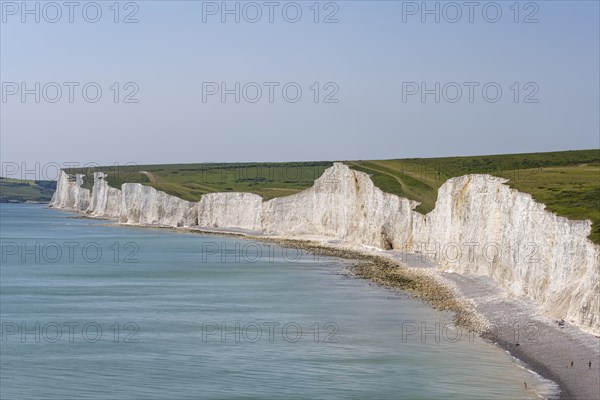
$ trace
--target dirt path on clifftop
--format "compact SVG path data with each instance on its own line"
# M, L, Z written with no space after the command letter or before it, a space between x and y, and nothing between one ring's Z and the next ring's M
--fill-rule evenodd
M142 174L149 178L150 182L154 184L157 180L156 175L147 171L138 171Z

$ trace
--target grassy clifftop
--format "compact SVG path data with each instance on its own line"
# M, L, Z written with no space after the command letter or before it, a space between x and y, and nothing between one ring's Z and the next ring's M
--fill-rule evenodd
M587 150L482 156L355 161L343 161L352 168L368 173L378 187L384 191L421 202L416 211L427 213L434 208L438 189L448 178L475 173L485 173L510 179L508 184L517 190L531 194L535 200L546 204L548 209L560 215L573 219L592 219L593 225L592 240L600 244L600 149ZM204 194L216 192L239 191L255 193L267 199L295 194L310 186L333 162L296 162L292 163L230 163L151 165L97 168L109 174L107 180L111 186L119 188L124 181L141 183L190 201L198 201ZM92 187L92 171L74 170L69 172L86 173L84 187Z
M190 201L198 201L203 194L218 192L249 192L257 194L266 199L285 196L297 193L313 185L314 180L318 178L334 162L293 162L289 163L220 163L124 166L118 167L101 167L96 169L108 174L107 181L112 187L120 188L121 184L126 182L141 183ZM74 169L68 173L85 173L84 187L91 188L93 184L92 170Z

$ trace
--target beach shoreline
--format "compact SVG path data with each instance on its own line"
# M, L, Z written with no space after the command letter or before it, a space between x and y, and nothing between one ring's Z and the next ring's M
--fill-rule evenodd
M531 300L510 296L486 276L464 275L444 271L420 254L406 254L391 250L383 250L344 243L333 238L312 236L294 237L264 234L240 229L229 229L193 226L180 227L140 224L121 224L112 219L90 217L115 222L110 224L133 228L153 228L181 233L231 237L276 244L284 247L301 249L309 253L352 261L359 266L366 264L372 269L371 273L355 272L358 277L368 279L381 286L396 288L407 291L410 295L436 309L456 313L455 324L474 332L482 338L502 349L544 379L556 383L560 391L554 398L568 400L577 399L588 400L600 398L600 338L567 323L562 327L543 315L538 305ZM410 288L388 279L388 272L394 277L399 270L411 282L423 280L426 284ZM592 369L587 368L587 360L592 361ZM570 360L574 360L574 367L570 367ZM443 296L436 296L441 289Z
M421 254L406 254L346 244L331 238L307 237L292 237L256 234L237 229L233 230L196 227L172 228L175 232L185 232L208 235L239 237L243 239L274 243L283 247L299 248L308 252L353 261L359 265L366 261L374 264L383 263L383 268L389 268L391 264L411 272L411 277L435 280L440 286L428 286L432 291L443 287L453 294L448 298L448 291L444 291L437 304L430 296L435 292L424 293L408 290L409 294L438 310L463 312L463 318L455 318L455 324L473 331L485 340L502 349L536 374L558 386L560 393L556 393L551 397L563 400L589 400L600 398L600 339L567 322L563 328L542 314L539 306L533 300L513 297L494 283L490 277L461 274L443 271ZM383 287L406 288L366 274L357 274L358 277L368 279ZM448 302L457 305L461 310L448 306ZM588 370L587 361L592 361L592 368ZM577 362L570 368L570 360Z

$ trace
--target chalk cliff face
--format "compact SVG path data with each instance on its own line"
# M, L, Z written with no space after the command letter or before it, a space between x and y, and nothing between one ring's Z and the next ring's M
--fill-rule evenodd
M86 212L98 217L116 218L120 218L121 212L122 192L118 189L109 186L105 179L106 179L106 174L99 172L94 172L94 184L90 204Z
M198 225L204 227L236 228L253 231L262 231L262 198L257 195L249 193L214 193L202 196L199 206L198 213Z
M361 244L387 249L391 248L394 242L406 241L410 240L414 218L422 219L421 214L411 212L419 203L383 192L376 187L367 174L358 173L339 163L335 163L333 167L329 168L315 183L313 187L295 195L273 199L264 203L263 210L263 228L265 232L292 235L314 235L336 237L352 243Z
M90 189L81 188L83 181L84 175L79 174L75 175L74 180L67 174L63 171L60 172L57 183L57 188L49 204L52 207L70 210L79 211L87 209L90 202Z
M488 275L514 295L531 297L540 303L547 314L558 317L565 316L583 326L600 332L600 247L586 238L591 233L591 223L587 221L573 221L546 211L544 205L534 201L530 195L516 191L504 184L507 180L487 175L468 175L448 180L440 189L435 209L426 216L425 226L420 227L417 241L425 244L428 251L437 250L439 256L437 260L441 266L458 272Z
M516 296L529 296L541 304L548 316L565 317L589 331L600 334L600 247L587 239L591 229L590 221L572 221L549 212L529 195L512 189L505 184L506 180L488 175L467 175L451 179L440 187L435 209L426 216L414 211L417 202L383 192L376 187L367 174L352 170L340 163L336 163L315 181L314 186L300 193L263 202L259 196L247 193L216 193L203 196L199 203L191 203L140 184L124 183L121 190L109 188L102 175L96 175L91 202L78 182L70 182L66 174L62 173L51 206L90 212L95 215L118 217L121 223L233 228L294 237L317 236L337 239L349 244L407 251L419 251L433 259L445 270L490 276L500 285Z
M106 175L101 172L94 173L94 184L91 195L89 190L80 187L83 182L83 175L76 175L74 181L62 170L57 183L57 188L50 203L50 207L66 209L90 214L96 217L113 218L124 224L155 225L171 226L176 227L197 225L198 211L197 203L186 201L157 190L151 187L135 183L125 183L120 190L109 186L105 179Z
M197 225L198 220L197 203L186 201L157 190L152 187L134 183L126 183L122 185L121 209L119 221L122 223L146 225L151 224L179 227Z

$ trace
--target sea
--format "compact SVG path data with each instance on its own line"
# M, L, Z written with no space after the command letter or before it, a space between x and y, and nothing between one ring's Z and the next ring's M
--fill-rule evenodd
M42 205L0 204L1 263L0 268L0 399L458 399L536 399L556 396L556 386L535 374L500 348L452 324L452 315L432 309L398 289L384 288L352 275L350 262L240 238L176 232L166 229L117 226L111 221L90 219Z

